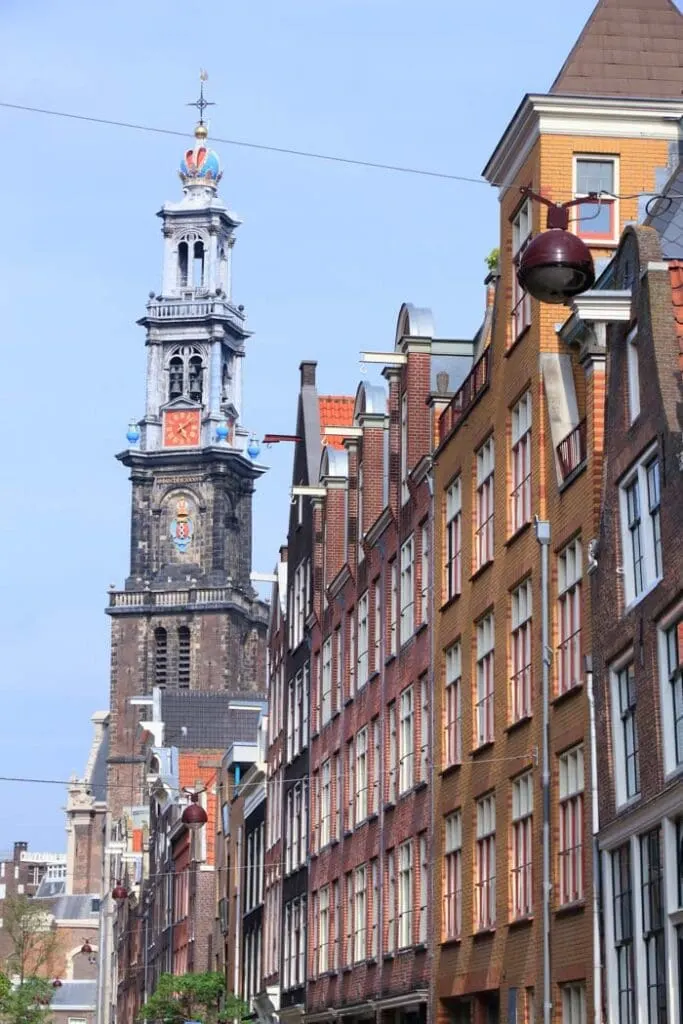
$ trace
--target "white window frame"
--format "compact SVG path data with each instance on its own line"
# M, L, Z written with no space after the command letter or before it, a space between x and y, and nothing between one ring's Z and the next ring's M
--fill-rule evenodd
M531 579L527 579L511 592L511 616L510 657L512 673L510 683L510 722L515 723L531 716L532 710L532 637L533 633L532 612L532 588Z
M413 927L414 905L414 875L413 852L413 841L409 840L398 847L398 948L406 948L414 945Z
M370 952L371 959L378 957L379 939L378 931L379 927L379 905L380 901L379 890L379 863L377 857L371 861L371 874L372 890Z
M362 865L355 870L354 890L354 962L360 962L367 959L367 873L366 866Z
M494 556L495 468L495 448L493 434L476 451L476 511L474 545L474 564L475 572L491 562Z
M460 595L462 586L462 481L459 474L447 488L445 502L446 530L446 544L444 572L444 600L447 602Z
M403 645L413 634L415 630L415 549L414 536L412 535L401 545L400 557L401 561L400 572L400 644Z
M532 210L531 201L527 199L523 202L512 220L512 295L510 344L514 343L531 323L531 298L520 285L517 278L518 265L522 254L531 240L532 234Z
M615 798L617 807L640 797L640 771L637 714L637 695L635 677L635 662L632 649L628 655L611 666L609 672L610 682Z
M343 703L343 666L342 631L341 624L334 630L334 684L335 694L333 714L339 712Z
M561 985L562 1024L586 1024L586 990L585 983L571 983Z
M419 837L419 904L418 928L417 943L426 946L428 934L429 879L430 875L430 867L428 851L427 834L423 832Z
M558 696L581 684L583 667L581 655L583 556L581 538L577 537L565 546L557 555L558 583L558 601L557 605L558 629L557 681L556 686Z
M620 235L620 214L619 201L616 197L619 192L619 158L610 154L590 153L578 153L573 156L572 181L573 198L581 198L589 194L578 190L578 166L579 162L612 163L613 167L613 189L614 199L600 198L600 205L610 207L611 215L611 231L605 234L595 233L590 230L591 220L586 221L587 227L582 228L580 221L580 212L583 206L597 205L597 201L589 200L581 206L575 207L573 223L570 228L576 235L591 245L601 246L605 244L609 245L618 243Z
M401 491L401 504L405 505L410 496L408 484L408 397L406 392L402 393L400 401L400 424L401 430L400 445L401 449L400 453Z
M390 655L396 655L398 648L398 570L397 559L394 557L390 563Z
M356 609L352 609L347 616L348 642L348 690L347 697L351 698L355 695L356 689L357 647L356 620Z
M442 942L460 938L462 926L462 815L460 810L456 810L444 818L443 900Z
M626 607L630 608L643 599L662 579L661 518L661 456L656 445L649 448L639 460L632 466L619 483L619 493L624 586ZM651 466L656 463L658 467L658 490L655 496L651 485ZM637 505L629 498L629 494L637 495Z
M386 948L389 953L394 952L397 947L396 922L397 899L396 884L396 864L395 851L392 849L387 852L386 870L387 886L387 937Z
M346 820L345 831L352 831L355 825L355 799L356 795L355 788L355 740L351 739L346 746L347 805L346 808Z
M640 383L638 337L638 329L636 325L628 334L626 339L627 363L629 418L631 425L637 419L641 411L640 396Z
M558 901L561 906L572 904L584 898L584 840L585 836L584 815L584 747L580 744L561 754L558 759L559 775L559 843L558 847L559 867L559 882Z
M513 535L531 520L532 424L532 404L531 391L527 390L511 410L511 435L510 464L512 483L509 507L509 524L510 534Z
M366 726L357 732L355 740L355 826L366 819L368 815L368 784L369 736L369 730Z
M512 781L511 846L511 897L512 915L515 920L530 916L533 909L533 772L526 772Z
M354 959L355 943L354 920L354 911L355 907L354 896L354 883L353 872L349 871L346 875L346 895L345 920L345 939L344 960L345 966L352 966Z
M332 638L328 637L323 644L322 653L321 682L321 725L324 726L329 722L332 716Z
M429 528L428 523L424 523L421 528L421 570L420 593L420 624L423 625L428 622L429 610L429 579L430 571Z
M360 690L367 683L369 676L369 595L367 590L358 598L357 611L358 620L357 635L357 689Z
M382 632L383 627L381 598L382 594L381 587L381 576L374 581L374 611L373 634L374 649L373 666L373 671L378 674L381 670L381 654Z
M399 793L403 794L414 786L415 705L415 697L414 688L411 684L400 694L399 705Z
M322 763L320 771L320 821L319 844L321 849L328 845L331 840L332 802L332 792L331 759L329 758Z
M397 726L397 706L396 701L392 701L388 706L387 710L389 741L389 760L388 785L388 803L395 803L398 787L398 780L399 750Z
M475 931L490 930L496 925L496 817L495 794L489 793L476 801L476 852L475 875Z
M662 726L664 769L667 776L678 771L683 763L683 601L679 603L663 620L658 623L658 660L660 684L660 702L662 718Z
M420 741L419 782L428 783L429 779L430 749L430 698L428 674L424 673L419 680L420 692Z
M318 898L318 974L325 974L329 969L330 929L330 890L328 885L319 891Z
M494 661L495 639L495 622L493 612L490 612L477 623L477 644L475 722L475 749L495 741L495 730L494 703L495 699L495 666Z
M462 763L462 651L459 639L446 650L444 658L445 663L444 736L444 756L443 767L447 768Z
M364 493L364 470L362 461L359 461L357 472L357 559L359 566L363 561L365 556L363 542L364 533L363 526L363 519L364 511L363 507Z
M381 730L379 716L372 720L373 742L372 765L372 801L370 811L371 815L379 813L380 786L381 748Z

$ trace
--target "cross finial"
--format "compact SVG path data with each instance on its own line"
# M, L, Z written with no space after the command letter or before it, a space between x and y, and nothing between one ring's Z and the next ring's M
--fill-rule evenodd
M199 112L199 125L204 125L204 112L207 107L216 104L212 101L207 101L204 97L203 88L204 90L204 84L208 79L208 75L206 71L202 69L200 72L200 95L197 101L188 103L187 105L197 108Z

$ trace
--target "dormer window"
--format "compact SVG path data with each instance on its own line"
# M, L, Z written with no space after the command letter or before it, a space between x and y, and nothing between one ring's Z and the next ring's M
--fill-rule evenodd
M174 350L168 364L169 380L168 397L169 401L184 397L193 402L200 404L203 398L204 361L199 349L192 346L185 346Z

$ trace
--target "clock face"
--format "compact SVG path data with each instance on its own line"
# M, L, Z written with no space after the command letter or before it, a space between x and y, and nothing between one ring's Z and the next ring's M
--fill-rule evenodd
M177 446L197 446L200 441L200 410L170 410L165 413L164 420L164 445L168 447Z

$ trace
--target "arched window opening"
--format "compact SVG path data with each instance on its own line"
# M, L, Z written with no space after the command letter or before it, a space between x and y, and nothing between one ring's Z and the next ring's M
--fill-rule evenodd
M199 288L203 287L204 281L204 275L205 253L203 242L201 240L194 243L193 252L193 278L192 283L194 288Z
M191 656L190 647L190 628L183 626L178 628L178 686L181 688L189 688L190 684Z
M178 264L179 286L181 287L187 287L188 281L189 247L187 241L181 241L178 246Z
M227 360L223 362L222 371L222 397L224 401L228 398L230 391L230 386L231 376L228 362Z
M171 359L169 365L169 401L181 396L183 392L183 361L181 357L177 356Z
M168 652L167 633L164 628L159 627L155 630L154 637L154 686L165 688L167 684L168 676Z
M202 402L202 390L203 366L201 357L197 355L190 357L189 364L189 396L192 401L198 402Z

